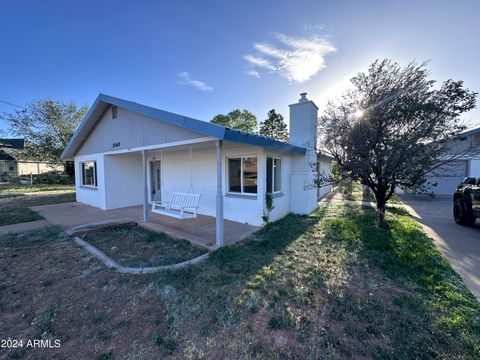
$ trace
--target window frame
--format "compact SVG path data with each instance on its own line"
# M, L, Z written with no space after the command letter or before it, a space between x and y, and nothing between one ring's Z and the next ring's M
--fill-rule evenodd
M258 155L239 155L237 156L227 156L226 159L226 194L231 195L238 195L250 197L255 198L258 194L258 188L259 184L258 183L259 176ZM257 182L257 189L256 193L244 192L244 173L243 168L244 160L250 158L256 158ZM230 191L230 160L234 159L240 159L240 192Z
M97 169L97 161L95 160L86 160L80 162L80 167L81 187L96 189L98 188ZM85 184L86 177L85 176L85 164L87 164L88 163L93 163L93 179L94 185Z
M265 169L266 167L265 182L265 193L268 193L267 189L268 185L267 183L268 175L268 171L271 171L272 190L271 193L272 195L279 194L283 193L282 169L282 162L283 162L281 157L270 156L266 156L265 165L266 163ZM274 169L275 165L275 160L281 161L280 162L280 190L275 191L275 173ZM268 160L269 158L273 160L272 161L271 169L267 168L268 164Z

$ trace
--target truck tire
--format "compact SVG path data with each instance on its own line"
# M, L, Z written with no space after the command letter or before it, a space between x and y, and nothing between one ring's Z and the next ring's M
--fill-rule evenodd
M465 226L472 226L475 224L476 218L467 208L463 199L459 198L459 199L455 200L453 210L454 219L456 223Z

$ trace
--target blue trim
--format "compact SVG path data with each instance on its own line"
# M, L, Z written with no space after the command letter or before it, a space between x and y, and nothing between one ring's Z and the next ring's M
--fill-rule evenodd
M207 122L165 111L130 101L103 94L99 94L93 105L85 116L68 143L61 156L61 159L72 158L78 149L89 134L95 124L102 115L109 105L115 105L151 118L165 122L185 129L222 140L237 142L258 146L271 148L280 151L302 154L306 154L306 148L295 146L284 142L278 141L265 137L221 126ZM83 132L87 132L82 139L80 137ZM91 125L90 129L86 128L87 125Z

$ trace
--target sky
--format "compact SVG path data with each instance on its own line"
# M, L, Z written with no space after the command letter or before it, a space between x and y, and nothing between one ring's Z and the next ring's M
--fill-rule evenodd
M480 33L480 1L332 1L194 1L114 0L50 1L3 0L0 12L0 100L23 106L34 100L47 98L91 106L99 92L207 121L217 114L226 113L236 108L250 109L261 122L272 107L288 118L288 104L297 102L302 91L320 107L320 113L328 100L335 100L349 84L349 79L377 59L390 58L404 65L413 60L421 62L428 60L431 78L440 81L449 79L462 80L467 88L480 92L480 43L478 37ZM471 126L480 125L480 110L476 109L462 116ZM0 102L0 113L14 111L15 107ZM6 124L0 122L0 129L6 129Z

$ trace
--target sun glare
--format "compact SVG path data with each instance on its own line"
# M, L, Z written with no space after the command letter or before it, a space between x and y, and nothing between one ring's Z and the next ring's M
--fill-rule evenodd
M355 116L355 117L359 118L363 116L364 115L364 111L362 110L357 110L357 112L356 110L354 114Z

